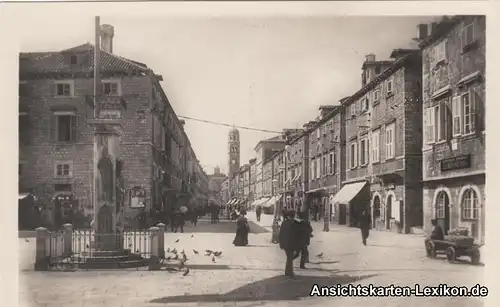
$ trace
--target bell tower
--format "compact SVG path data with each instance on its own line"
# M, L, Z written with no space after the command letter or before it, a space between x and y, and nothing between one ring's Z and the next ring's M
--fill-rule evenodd
M234 128L229 132L228 145L228 153L229 165L228 169L229 174L228 174L230 178L239 171L240 165L240 144L239 131L235 128Z

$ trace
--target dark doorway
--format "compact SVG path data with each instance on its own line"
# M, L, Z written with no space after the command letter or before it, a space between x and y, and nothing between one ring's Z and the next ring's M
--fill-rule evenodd
M387 197L386 210L386 228L389 229L391 228L391 219L393 218L392 215L392 201L393 197L394 196L390 195Z
M449 199L448 194L444 191L440 191L436 199L436 205L435 203L436 212L435 217L436 215L437 222L442 228L444 232L445 236L447 234L450 228L450 220L449 203Z
M346 219L347 209L345 204L340 204L339 202L338 206L339 212L338 217L340 226L341 225L345 225L346 223Z
M381 215L380 206L380 198L377 194L374 198L373 203L373 215L372 228L376 228L376 224Z

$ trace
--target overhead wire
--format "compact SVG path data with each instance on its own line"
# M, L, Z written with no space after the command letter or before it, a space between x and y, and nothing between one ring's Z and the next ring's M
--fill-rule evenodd
M187 116L182 116L178 115L179 118L191 120L216 125L229 127L252 131L264 132L269 133L282 134L282 132L280 131L276 131L265 129L256 128L243 126L233 125L219 122L201 119L189 117Z

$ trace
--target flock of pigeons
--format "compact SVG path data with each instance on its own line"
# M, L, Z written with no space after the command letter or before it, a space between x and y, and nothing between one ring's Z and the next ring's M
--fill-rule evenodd
M161 264L163 265L165 261L179 261L179 270L183 270L185 268L184 273L183 271L183 276L187 276L190 272L189 267L186 267L186 262L189 260L184 250L178 252L176 248L171 249L167 247L166 253L170 254L161 260ZM206 249L204 255L212 258L212 262L216 264L216 258L221 257L223 251L217 251ZM199 251L192 249L194 255L200 255ZM174 243L178 243L181 239L177 239Z

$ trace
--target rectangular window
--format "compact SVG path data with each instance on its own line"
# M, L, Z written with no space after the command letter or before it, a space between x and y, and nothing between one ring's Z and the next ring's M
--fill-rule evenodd
M474 133L475 131L475 109L474 102L471 98L471 97L470 93L466 93L462 95L463 115L463 133L466 134Z
M463 30L462 28L461 38L462 48L464 48L474 43L474 25L472 22L471 24L464 26Z
M72 175L72 163L70 162L57 162L55 166L55 177L71 177Z
M56 81L53 86L54 86L53 92L54 96L63 96L65 97L74 95L74 83L71 81Z
M437 64L439 63L447 60L446 54L447 44L447 40L443 40L435 46L435 64Z
M395 154L395 138L394 140L395 134L394 135L395 129L395 124L390 124L386 126L385 133L385 142L386 148L385 146L386 151L385 155L386 159L389 159L394 158Z
M318 180L321 176L321 159L319 156L316 160L316 177Z
M439 106L437 106L439 116L436 125L438 129L439 134L438 134L436 139L439 141L443 141L448 139L452 132L452 120L451 111L449 107L449 98L444 100L440 101Z
M352 143L350 146L350 167L353 168L357 167L358 161L357 147L357 143Z
M315 159L313 158L312 160L311 158L310 174L311 181L312 180L314 180L316 176L315 172L316 168L315 163Z
M386 86L387 91L386 92L387 96L392 95L393 93L393 82L392 78L388 80L387 79Z
M459 96L457 96L452 98L452 108L453 128L453 136L456 136L461 134L462 130L462 104L461 99L463 99Z
M333 174L335 173L334 162L334 152L332 152L329 154L329 158L328 165L329 165L328 169L328 173Z
M76 125L77 117L74 115L66 115L60 114L55 116L55 122L56 128L55 126L56 140L58 142L71 142L76 141Z
M380 151L379 147L380 139L380 131L378 130L372 132L371 141L372 145L371 154L371 160L373 163L381 161L380 160Z
M359 156L360 154L360 165L363 165L361 166L368 164L368 156L369 152L368 139L364 139L360 141Z
M322 174L323 176L327 174L328 173L329 173L328 169L327 156L325 155L323 155L322 160Z
M435 142L436 128L435 121L436 115L436 111L435 107L431 107L426 109L426 115L425 113L426 119L426 128L425 135L427 144L431 144Z
M119 95L119 82L111 81L103 81L102 84L102 94L104 95L108 95L115 96Z
M380 93L379 89L376 89L373 93L373 101L374 103L379 102L380 95L378 94Z

